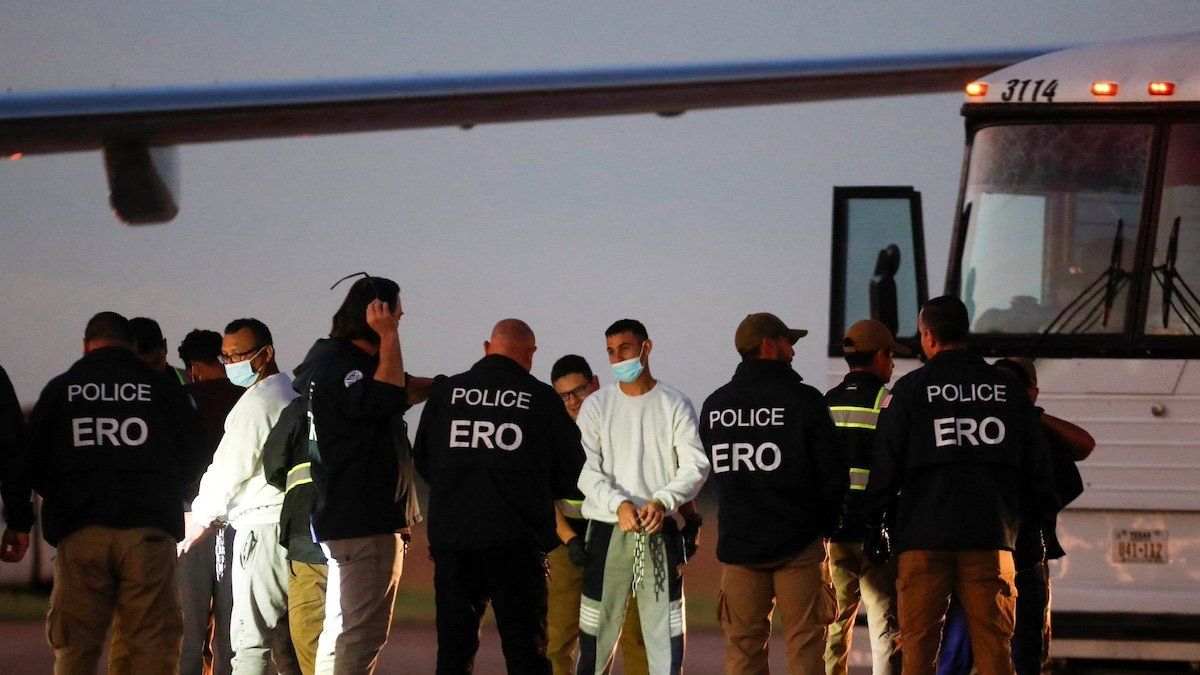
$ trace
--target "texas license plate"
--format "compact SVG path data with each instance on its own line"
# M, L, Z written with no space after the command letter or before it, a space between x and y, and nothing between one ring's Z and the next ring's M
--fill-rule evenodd
M1168 563L1168 530L1119 529L1112 531L1112 561L1116 563L1149 563L1164 564Z

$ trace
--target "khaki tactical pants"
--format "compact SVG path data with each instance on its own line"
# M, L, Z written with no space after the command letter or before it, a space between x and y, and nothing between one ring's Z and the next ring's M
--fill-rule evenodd
M937 657L951 593L957 594L966 614L973 652L975 669L981 675L1013 675L1010 642L1014 631L1016 605L1015 570L1011 551L937 551L919 550L900 552L898 591L900 625L904 640L903 663L905 675L935 675Z
M548 614L548 639L547 656L551 663L554 675L573 675L575 671L574 651L578 643L580 601L584 570L570 563L567 546L559 546L547 556L550 567ZM626 675L649 675L645 646L642 638L640 620L636 601L629 601L619 643L619 649L622 655L623 671Z
M46 626L48 639L55 652L55 674L96 673L99 658L114 615L118 615L132 673L178 673L183 627L178 593L175 584L176 542L169 534L154 528L121 529L97 526L88 526L70 534L59 543L54 563L55 575Z
M829 624L837 615L837 605L828 567L824 540L818 539L795 556L780 562L760 565L724 565L718 605L718 617L725 634L725 673L732 675L769 673L768 651L772 614L777 601L786 644L789 673L809 675L824 672L823 658Z
M356 675L373 673L377 665L379 653L386 644L403 564L403 544L398 533L324 541L321 545L329 561L326 594L325 620L318 646L316 672L321 674Z
M288 609L290 634L302 675L312 675L315 671L318 641L321 634L325 613L326 591L328 572L328 566L324 564L313 564L294 561L289 561L290 573L288 588Z
M901 645L896 598L897 564L895 560L883 565L874 565L863 553L861 544L831 542L829 546L830 568L839 607L838 617L831 625L825 655L826 675L846 675L855 621L860 605L865 605L872 652L872 675L899 675L902 667Z

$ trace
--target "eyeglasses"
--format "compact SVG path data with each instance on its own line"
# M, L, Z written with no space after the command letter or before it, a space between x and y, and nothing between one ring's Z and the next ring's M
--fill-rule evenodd
M587 383L567 392L558 392L560 397L564 403L568 402L571 397L573 397L581 401L587 396Z
M219 363L226 365L242 361L248 358L253 358L267 345L263 345L244 352L229 355L221 354L217 357Z

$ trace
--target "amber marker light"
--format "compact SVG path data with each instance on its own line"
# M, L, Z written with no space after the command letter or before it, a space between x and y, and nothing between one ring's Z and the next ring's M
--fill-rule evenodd
M16 160L20 159L24 156L23 153L18 152L11 155L10 154L10 159L12 160Z
M965 86L965 91L968 96L977 97L986 95L988 88L988 84L985 82L976 81L978 82L971 82Z
M1100 81L1102 82L1094 82L1091 87L1091 92L1097 96L1112 96L1116 94L1118 90L1118 84L1113 82Z
M1148 93L1152 95L1161 96L1166 96L1173 95L1175 88L1175 84L1171 82L1159 81L1154 81L1149 83L1148 88Z

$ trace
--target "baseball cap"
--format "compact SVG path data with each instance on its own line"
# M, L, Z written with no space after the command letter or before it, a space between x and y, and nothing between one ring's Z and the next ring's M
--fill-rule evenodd
M745 354L759 345L764 338L786 337L791 344L795 344L799 339L808 334L807 330L789 328L783 321L773 314L762 312L747 315L739 325L735 334L735 347L740 354Z
M844 354L869 352L887 349L897 355L908 355L912 353L910 349L897 343L892 333L882 322L871 319L865 319L857 322L850 327L842 341Z

